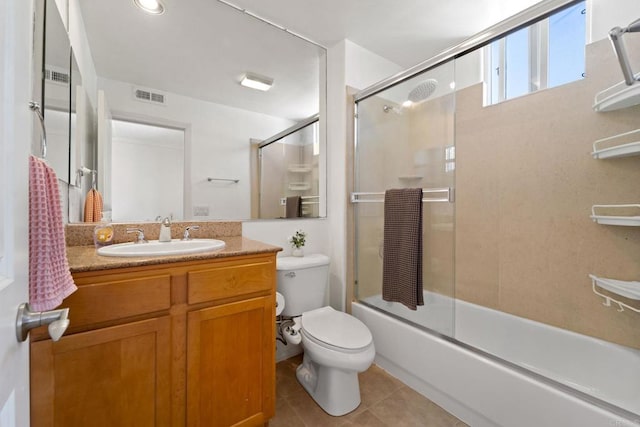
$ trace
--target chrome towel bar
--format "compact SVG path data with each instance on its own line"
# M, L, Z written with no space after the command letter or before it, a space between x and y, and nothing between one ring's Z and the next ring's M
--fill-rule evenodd
M216 178L208 177L207 180L208 182L219 181L223 181L237 183L239 182L239 179L232 179Z
M452 203L454 200L454 189L449 187L445 188L422 188L423 195L427 195L421 200L424 202L447 202ZM351 203L384 203L384 198L385 192L353 192L350 197ZM442 194L441 196L437 196L438 194ZM374 196L383 196L381 197L376 197Z

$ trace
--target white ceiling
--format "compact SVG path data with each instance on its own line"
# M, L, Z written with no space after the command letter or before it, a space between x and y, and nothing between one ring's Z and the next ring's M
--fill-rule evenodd
M412 66L427 59L477 33L541 1L537 0L325 0L321 1L301 0L229 0L234 4L262 16L323 45L329 47L345 38L405 68Z
M166 12L159 16L145 15L134 7L133 0L111 0L107 1L79 1L97 72L99 76L245 109L296 120L310 116L318 111L318 87L319 69L322 63L318 56L322 49L255 19L216 0L164 0ZM420 62L539 1L536 0L322 0L232 0L232 3L329 48L345 38L405 68ZM239 78L247 70L274 78L274 87L268 92L258 92L238 85Z

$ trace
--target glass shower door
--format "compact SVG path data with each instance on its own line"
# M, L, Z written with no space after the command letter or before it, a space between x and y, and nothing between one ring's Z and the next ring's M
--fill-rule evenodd
M355 160L355 193L378 193L358 195L355 205L356 241L355 296L361 302L417 325L453 337L454 302L454 211L453 196L455 161L454 132L454 63L451 61L358 102L357 113ZM382 297L384 214L384 191L396 188L423 188L423 261L424 305L412 310L399 303L385 301Z

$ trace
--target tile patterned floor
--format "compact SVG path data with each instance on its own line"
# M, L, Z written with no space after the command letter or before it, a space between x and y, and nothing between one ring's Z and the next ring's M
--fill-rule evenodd
M389 426L398 427L428 426L439 427L461 427L465 424L435 404L374 365L359 376L362 402L354 412L341 417L334 417L325 413L304 390L295 377L295 370L302 360L301 356L295 357L278 363L276 367L276 414L270 423L270 427L301 427L354 426L379 427Z

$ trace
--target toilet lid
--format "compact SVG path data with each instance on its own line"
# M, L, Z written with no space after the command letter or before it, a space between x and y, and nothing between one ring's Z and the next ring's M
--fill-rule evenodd
M372 341L372 336L366 325L356 318L346 313L340 312L328 306L303 313L301 321L303 330L314 338L320 341L336 347L353 350L362 348L368 346Z
M309 268L328 265L329 263L329 257L322 254L310 254L303 257L289 257L285 256L276 258L276 270L296 270Z

